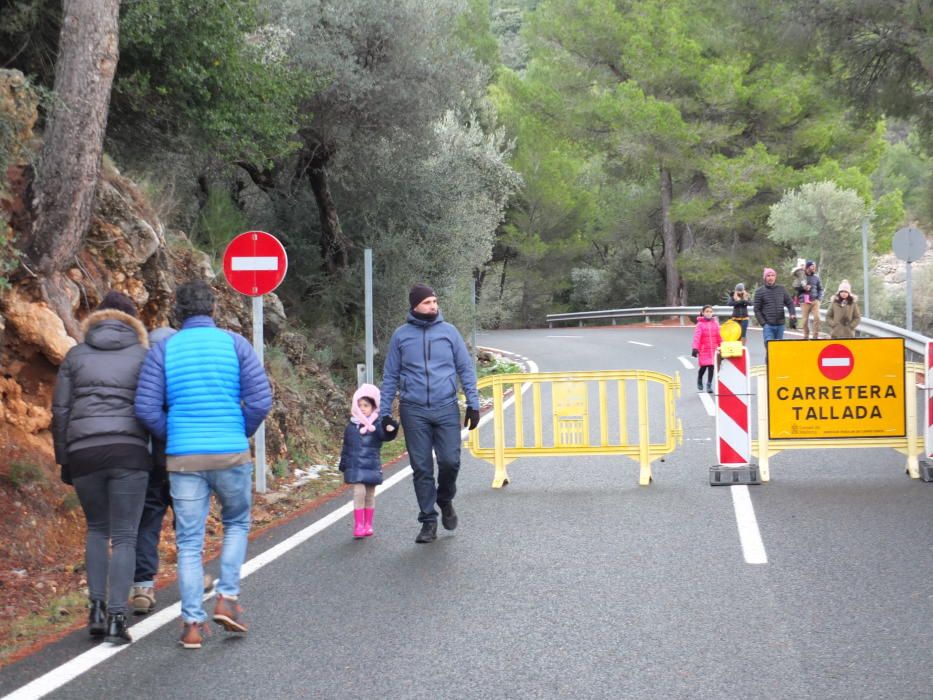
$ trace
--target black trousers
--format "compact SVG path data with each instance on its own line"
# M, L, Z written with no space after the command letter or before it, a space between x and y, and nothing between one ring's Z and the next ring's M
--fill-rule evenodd
M108 468L72 479L87 522L86 553L87 580L90 600L107 601L108 612L125 614L135 565L137 532L144 503L149 473L140 469Z

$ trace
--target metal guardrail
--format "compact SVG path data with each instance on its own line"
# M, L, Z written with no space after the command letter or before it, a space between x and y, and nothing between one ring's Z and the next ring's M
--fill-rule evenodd
M692 324L695 318L700 315L703 306L675 306L671 307L646 307L552 314L547 314L546 319L549 328L561 323L574 323L582 327L585 321L611 321L614 326L619 319L641 318L646 323L651 323L653 319L664 317L679 317L681 325ZM860 335L872 337L899 337L904 339L907 350L917 357L922 358L931 339L921 334L883 322L863 317L857 329ZM732 306L713 306L714 312L717 316L731 316ZM825 309L820 308L821 317L825 320Z

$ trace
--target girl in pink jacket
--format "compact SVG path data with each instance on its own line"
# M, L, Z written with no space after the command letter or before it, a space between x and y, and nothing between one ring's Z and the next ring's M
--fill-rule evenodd
M699 368L697 383L698 391L703 391L703 379L704 373L708 373L706 391L712 394L713 367L716 356L716 352L722 342L718 322L714 317L712 305L705 305L702 310L702 314L698 319L694 334L692 346L692 356L698 358Z

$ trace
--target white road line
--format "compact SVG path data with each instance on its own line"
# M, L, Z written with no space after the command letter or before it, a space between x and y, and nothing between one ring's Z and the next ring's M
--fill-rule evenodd
M630 344L632 344L647 347L655 347L651 344L645 343L637 341L633 341L629 340L631 341L626 341Z
M709 416L715 416L715 404L713 399L711 395L704 391L700 391L699 396L702 404L703 404L706 411Z
M691 370L695 369L695 368L691 361L685 356L678 356L678 359L686 369L690 369Z
M1 700L35 700L53 692L92 668L131 646L101 643L88 651L55 668L5 696ZM297 533L246 562L241 569L242 580L339 521L353 510L352 500ZM153 614L130 628L135 643L167 624L177 620L182 611L180 601ZM387 479L375 490L378 494L399 483L412 474L412 467L408 465ZM480 427L494 418L491 411L480 419ZM529 369L533 374L538 371L537 364L528 360ZM465 439L468 431L463 428L460 439ZM203 596L205 601L214 596L213 592ZM508 407L514 399L514 395L503 406ZM527 383L523 387L522 392L531 385Z
M767 557L747 485L730 486L742 550L746 563L751 564L768 564Z

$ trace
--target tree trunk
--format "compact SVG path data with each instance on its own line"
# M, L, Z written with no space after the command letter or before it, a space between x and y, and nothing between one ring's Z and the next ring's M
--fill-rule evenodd
M34 230L32 255L43 278L43 292L46 300L62 319L69 334L76 336L78 327L65 287L69 282L62 272L71 266L89 227L100 170L112 83L118 60L118 20L119 0L64 0L62 24L54 87L54 102L45 132L36 190L37 215Z
M682 290L678 271L676 265L678 250L675 228L670 216L672 201L672 178L669 170L661 164L660 171L660 195L662 226L662 238L664 247L665 290L666 304L670 306L678 306L681 298Z
M307 162L307 174L318 209L321 229L320 247L324 269L331 275L346 270L349 264L349 243L343 234L335 202L329 187L329 182L326 168L330 153L319 146Z

